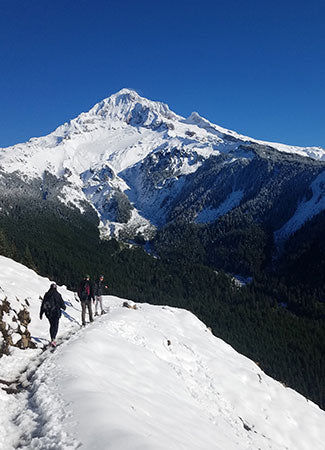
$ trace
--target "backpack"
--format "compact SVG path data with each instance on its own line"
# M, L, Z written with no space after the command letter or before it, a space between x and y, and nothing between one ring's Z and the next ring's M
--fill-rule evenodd
M49 294L44 297L43 310L46 316L51 316L56 310L56 302L54 297L54 293L53 291L51 295L49 295Z
M90 293L90 286L88 282L86 283L84 283L84 285L80 294L80 299L81 301L85 301L88 300Z

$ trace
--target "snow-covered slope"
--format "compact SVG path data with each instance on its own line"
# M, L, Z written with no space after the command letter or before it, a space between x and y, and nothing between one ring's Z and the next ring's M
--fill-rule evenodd
M17 448L34 449L75 449L81 446L86 449L214 450L251 449L322 450L325 437L325 413L305 398L265 375L255 363L237 353L228 345L216 337L192 313L174 308L139 304L135 310L123 307L123 300L111 296L105 297L105 305L110 312L82 330L78 325L80 307L74 300L74 295L63 287L59 289L67 303L67 314L61 319L59 337L62 344L52 353L38 349L22 350L15 349L10 356L0 358L0 378L9 381L19 376L25 383L25 388L18 394L8 394L0 389L0 448L6 450ZM34 337L43 340L47 334L47 322L38 320L39 296L47 290L50 281L38 276L30 270L4 257L0 257L0 274L1 300L6 296L15 308L27 297L32 320L30 328ZM6 323L14 325L6 315ZM25 365L29 367L24 374Z
M320 147L305 147L293 146L279 143L260 140L245 136L219 126L212 123L195 112L193 112L185 122L191 124L195 125L210 132L219 136L225 139L230 139L232 138L244 142L251 142L272 147L279 151L289 153L299 154L298 155L312 158L316 160L325 160L325 149Z
M47 136L32 139L26 143L0 149L0 168L6 173L19 172L24 179L42 178L46 170L60 178L63 183L59 199L67 204L71 203L83 211L82 203L85 199L95 208L101 221L100 227L104 234L115 234L123 226L113 213L109 205L116 192L125 192L135 209L126 221L130 227L140 228L163 223L169 212L169 207L173 200L179 193L185 175L195 172L208 157L222 153L234 152L234 159L241 157L236 151L241 145L252 143L266 144L280 151L297 154L325 161L325 150L320 148L303 148L259 141L241 135L213 124L194 112L186 119L174 113L163 103L150 101L138 95L135 91L124 89L97 104L89 111L66 123Z
M134 90L122 89L122 90L97 104L87 112L66 123L47 136L32 139L28 142L1 149L1 163L6 170L19 170L33 177L48 168L58 174L62 174L65 168L74 169L78 175L95 164L109 161L116 173L139 161L168 139L172 144L184 143L184 139L195 141L196 146L201 141L203 154L210 153L219 146L221 151L230 151L229 143L237 141L246 142L255 142L272 146L281 151L296 153L316 159L325 159L325 150L318 147L300 147L255 140L218 126L211 123L194 112L186 119L174 113L163 103L151 101L139 96ZM24 164L28 161L28 167Z

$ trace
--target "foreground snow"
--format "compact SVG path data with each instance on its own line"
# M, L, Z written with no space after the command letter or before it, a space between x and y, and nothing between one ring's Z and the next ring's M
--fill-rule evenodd
M143 450L200 450L263 449L323 450L325 413L303 397L265 375L256 364L239 354L221 340L212 335L205 325L189 312L175 308L138 304L138 309L123 308L123 300L112 296L105 297L105 305L109 312L84 329L79 328L79 304L75 302L73 293L61 288L64 299L68 301L67 314L61 321L59 335L62 344L53 352L37 350L15 350L11 356L0 358L0 378L12 379L28 365L29 369L21 378L28 388L17 395L9 395L0 389L0 448L7 450L15 448L36 449L75 449L81 446L86 449ZM47 339L47 323L38 319L39 295L46 291L50 282L37 276L34 272L6 258L0 257L0 286L10 298L29 296L33 335L40 340Z

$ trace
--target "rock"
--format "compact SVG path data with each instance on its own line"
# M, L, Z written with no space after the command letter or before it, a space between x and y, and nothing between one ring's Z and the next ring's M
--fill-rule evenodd
M2 343L0 347L0 359L3 354L9 355L10 351L9 352L10 346L14 346L22 349L31 348L36 348L35 342L32 342L30 333L28 330L28 325L31 321L29 311L25 307L17 313L12 309L10 304L7 299L3 299L0 305L0 333L2 336ZM14 329L9 326L4 319L4 314L8 314L13 311L14 315L11 322L18 323L18 326ZM16 332L22 337L14 344L12 337Z
M15 346L22 349L25 349L29 347L29 341L30 341L28 337L24 334L20 337L22 338L17 342Z
M134 309L136 310L138 309L136 304L131 305L131 304L126 301L124 301L122 306L130 309Z
M18 319L23 326L27 327L28 325L31 321L29 312L24 308L23 310L19 311L18 315Z

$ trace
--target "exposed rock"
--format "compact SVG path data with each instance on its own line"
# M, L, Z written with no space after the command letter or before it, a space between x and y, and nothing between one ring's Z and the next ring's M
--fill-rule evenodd
M131 305L129 302L125 301L124 301L122 306L130 309L136 309L134 310L138 309L136 304Z
M3 313L9 313L10 311L10 304L8 300L7 299L3 299L0 305L0 319L2 319L3 315Z
M28 325L31 321L29 312L25 309L22 310L18 312L18 318L21 324L22 325L26 327L28 326Z
M24 334L20 337L22 338L16 343L16 347L23 349L25 349L29 347L29 344L30 340L26 334Z
M17 347L22 349L31 348L36 348L35 344L31 339L31 335L28 329L28 325L31 321L29 311L24 307L17 313L11 306L9 301L6 298L0 302L0 335L2 335L2 343L0 347L0 359L3 354L8 355L10 352L10 347L12 346ZM11 312L11 320L13 324L18 323L18 327L13 327L13 325L10 327L6 321L5 315L9 315ZM12 333L18 333L22 337L14 344L12 337Z

